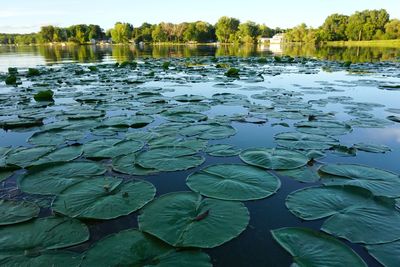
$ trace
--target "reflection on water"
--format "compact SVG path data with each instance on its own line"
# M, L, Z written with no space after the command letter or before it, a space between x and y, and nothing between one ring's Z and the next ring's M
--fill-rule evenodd
M386 60L398 60L400 57L400 48L354 47L319 47L308 45L266 46L262 45L258 46L248 45L239 46L231 45L224 46L210 45L202 45L198 46L194 45L160 45L128 46L119 45L97 46L83 45L85 46L72 45L64 46L58 45L56 46L0 46L0 71L5 71L9 66L24 67L31 67L36 65L66 62L78 62L83 63L113 61L120 62L137 58L146 57L158 58L167 57L186 57L209 56L232 56L247 57L260 56L264 57L272 54L296 56L316 57L322 59L342 61L363 62L370 62Z

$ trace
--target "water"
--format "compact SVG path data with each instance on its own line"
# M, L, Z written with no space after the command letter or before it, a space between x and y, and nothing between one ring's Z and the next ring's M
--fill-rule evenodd
M389 114L385 108L399 108L400 98L400 91L379 90L377 84L390 82L400 84L399 71L389 69L394 66L370 65L359 65L359 69L368 70L364 73L353 73L344 69L324 71L321 65L310 65L311 75L301 71L305 67L301 64L287 65L272 64L260 66L241 61L240 67L267 71L271 70L279 75L264 75L264 81L254 84L241 80L233 82L240 87L219 88L214 86L220 78L214 76L207 81L196 83L187 83L179 84L169 79L184 76L179 72L160 74L163 79L146 82L143 86L153 86L165 88L173 88L174 92L167 92L162 95L171 97L184 94L198 94L209 98L216 93L226 92L246 95L252 103L266 103L266 101L254 99L250 96L260 92L241 90L245 87L257 85L269 88L279 88L302 93L302 102L338 96L348 96L359 102L372 102L386 105L369 111L377 118L385 119ZM84 63L108 63L149 57L154 59L168 57L181 58L212 56L265 57L275 53L280 55L309 56L331 60L363 62L389 60L397 60L400 50L363 48L359 49L337 49L329 48L322 50L307 48L290 48L274 51L258 47L175 46L171 47L163 46L147 47L110 46L102 47L92 46L60 47L0 47L0 70L4 71L9 67L25 68L40 65L53 65L57 66L73 62ZM288 194L298 189L315 185L300 183L286 177L280 176L282 186L275 195L262 200L244 202L250 213L250 223L246 230L238 237L219 247L203 250L211 256L213 266L289 266L293 259L272 238L270 230L285 227L293 227L298 226L319 229L324 220L310 221L303 221L291 214L285 206L285 200ZM400 173L398 161L400 157L400 124L396 123L382 128L355 128L351 133L339 137L341 144L350 145L362 142L388 145L393 150L385 154L358 152L357 157L344 157L330 152L319 164L335 162L363 164ZM291 127L271 126L283 120L268 117L268 122L262 125L247 123L233 122L232 126L236 128L237 134L225 140L212 140L208 143L224 143L236 145L241 148L260 147L275 147L274 134L294 130L293 123L299 120L285 120ZM208 165L220 163L241 163L240 159L236 157L219 158L201 154L206 157L206 163L201 166L185 171L165 173L143 177L157 188L157 196L172 192L188 190L185 181L188 175ZM70 250L82 252L92 244L105 236L124 229L137 227L137 212L130 215L107 221L87 221L91 235L90 240ZM0 131L0 146L28 146L27 140L37 129L26 131ZM247 109L241 106L217 105L205 113L210 117L220 115L247 114ZM344 104L330 103L325 106L312 106L325 112L335 112L336 119L344 121L355 118L347 113ZM378 262L369 255L361 245L348 243L370 266L380 266ZM14 177L3 183L0 192L6 194L17 187ZM77 104L73 99L68 98L56 99L57 108L63 108ZM0 85L0 94L10 94L13 88ZM93 86L84 85L77 91L91 92L97 84ZM157 121L144 129L149 129L166 120L157 116ZM321 91L321 87L330 86L341 91ZM54 90L63 93L68 92L69 87L65 86ZM107 113L115 115L125 111L117 110ZM40 215L45 216L50 214L48 209ZM310 86L316 93L308 93ZM30 86L29 82L24 81L24 86ZM137 88L132 84L132 90ZM129 176L117 174L123 177Z
M216 56L229 56L250 57L255 56L264 57L272 54L279 55L314 57L321 59L325 59L338 61L369 62L392 60L398 60L400 57L400 48L394 48L350 47L346 48L340 47L317 47L308 45L274 46L227 46L205 45L196 46L194 45L178 45L174 46L160 45L156 45L152 46L148 45L140 46L109 45L99 46L92 45L78 46L68 45L66 46L56 45L54 46L0 46L0 71L6 71L8 67L33 67L37 65L48 65L58 63L64 63L77 62L81 63L114 62L119 62L146 57L156 58L177 57Z

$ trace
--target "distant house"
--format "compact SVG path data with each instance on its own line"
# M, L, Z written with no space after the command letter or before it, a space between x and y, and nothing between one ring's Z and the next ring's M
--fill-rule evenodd
M270 44L281 44L283 42L284 34L282 33L278 33L280 34L275 34L270 40Z
M258 39L259 43L263 44L267 43L272 44L281 44L283 41L283 37L284 37L283 33L278 33L280 34L275 34L272 38L262 37Z

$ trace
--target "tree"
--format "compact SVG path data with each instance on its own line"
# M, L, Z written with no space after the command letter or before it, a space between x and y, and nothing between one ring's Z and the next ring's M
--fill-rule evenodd
M128 43L129 41L132 37L133 27L131 24L127 23L125 23L117 22L111 32L112 41L115 43Z
M321 33L323 40L328 41L338 41L345 40L347 39L346 34L346 29L349 18L348 16L339 14L332 14L325 19L325 21L321 27Z
M396 19L392 19L392 20L388 22L385 26L385 30L386 34L385 35L386 39L400 39L400 20Z
M164 31L160 23L153 29L152 34L152 39L156 42L163 42L167 41L167 35Z
M189 23L183 34L183 40L187 42L201 42L201 43L213 41L215 40L215 30L213 26L208 23L201 21L196 21L198 22Z
M238 26L238 30L236 34L237 35L237 39L239 42L246 43L255 43L259 34L259 29L258 25L254 22L250 21L246 21L248 22L243 23Z
M389 15L386 10L382 9L380 10L365 10L361 12L357 12L349 17L349 20L346 29L346 35L349 40L372 40L376 34L378 30L384 31L385 25L389 20Z
M40 31L39 34L40 41L44 43L53 42L54 31L54 27L50 25L48 26L42 26Z
M152 36L152 32L154 28L154 26L148 23L144 23L139 27L134 29L133 36L134 39L136 43L143 42L152 42L153 40Z
M98 25L96 25L90 24L88 27L88 37L90 41L92 39L99 40L103 39L105 34L104 33L103 29Z
M215 27L216 31L216 35L219 42L225 43L232 42L234 39L236 31L237 32L240 21L237 19L224 16L219 19Z
M259 30L259 34L261 37L270 38L274 35L274 30L268 27L264 24L258 26Z

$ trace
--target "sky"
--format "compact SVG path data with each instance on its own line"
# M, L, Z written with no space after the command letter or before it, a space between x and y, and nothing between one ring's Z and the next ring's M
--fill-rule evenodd
M316 27L320 26L328 15L335 13L350 15L356 11L368 9L386 9L392 18L400 18L400 0L277 0L273 1L267 0L61 0L0 0L0 32L7 33L26 33L39 31L41 26L50 25L65 27L75 24L97 24L106 30L113 27L114 23L118 21L131 23L135 26L139 26L144 22L155 24L163 21L175 23L203 20L213 24L222 16L229 16L237 18L243 21L251 20L260 23L264 23L270 27L290 28L304 22L309 26Z

